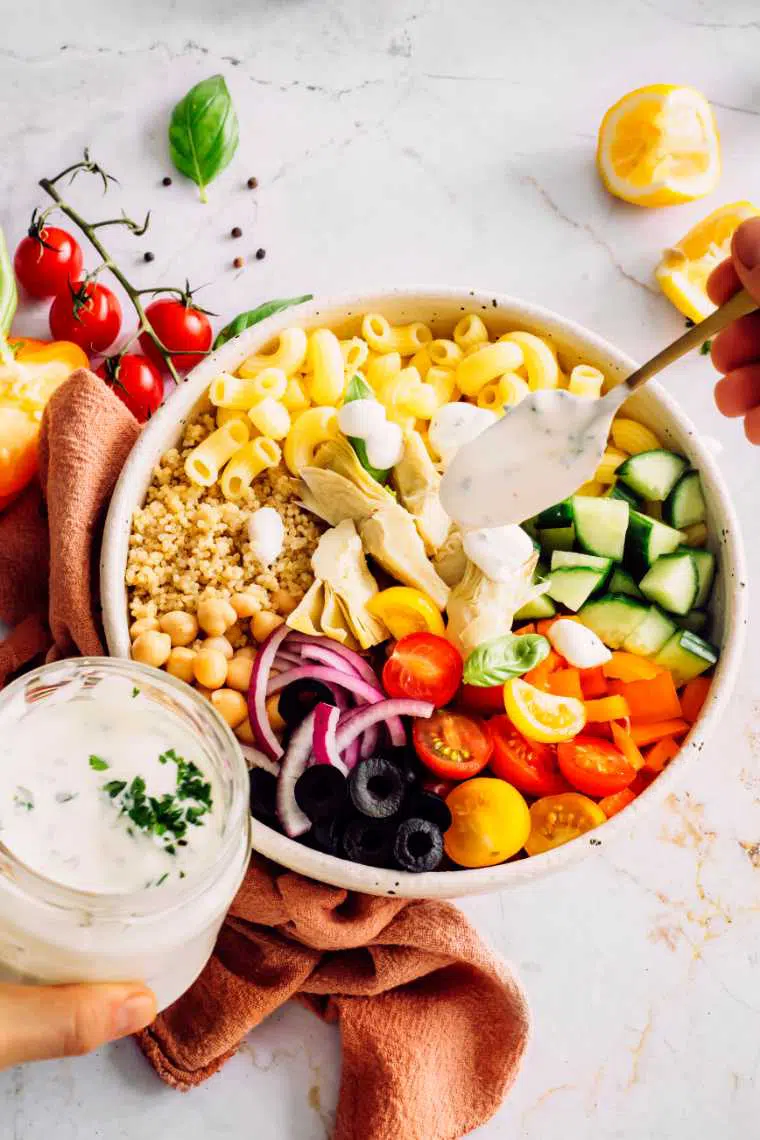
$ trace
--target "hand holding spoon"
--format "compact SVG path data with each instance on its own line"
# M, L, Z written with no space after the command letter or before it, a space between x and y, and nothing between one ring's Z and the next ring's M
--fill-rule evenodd
M575 396L562 389L536 390L475 439L461 447L447 469L440 486L440 499L447 514L463 528L488 528L520 523L575 493L580 486L593 478L606 448L611 424L616 413L631 392L669 365L723 329L726 325L758 308L757 302L743 289L703 321L693 327L598 400Z

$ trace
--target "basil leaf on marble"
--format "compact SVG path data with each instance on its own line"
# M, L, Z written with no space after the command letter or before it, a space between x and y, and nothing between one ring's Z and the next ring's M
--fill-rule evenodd
M290 307L302 304L312 299L313 294L305 294L297 297L271 300L262 304L256 308L239 314L218 333L212 348L217 349L247 329L257 324L273 315Z
M518 635L510 633L498 638L482 643L473 650L465 661L463 679L466 684L482 687L496 686L511 678L520 676L535 667L549 655L550 644L544 636L533 634Z
M229 163L237 150L239 135L238 119L224 77L215 75L195 85L173 109L168 132L170 154L175 167L199 186L201 202L207 202L206 187Z

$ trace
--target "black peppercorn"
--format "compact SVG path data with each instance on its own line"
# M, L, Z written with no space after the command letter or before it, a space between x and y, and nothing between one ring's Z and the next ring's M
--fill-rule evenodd
M234 226L231 231L231 238L240 238L242 235L242 229L238 226Z
M259 248L256 252L255 256L257 260L263 260L266 256L266 250L263 248Z
M248 188L253 189L257 188L258 184L258 179L255 177L250 177L247 181Z
M167 175L162 180L162 185L166 187L170 186L172 183L172 178Z
M154 253L150 251L146 251L143 256L144 262L152 262L155 258Z
M236 257L233 262L234 268L238 269L242 269L245 264L244 258L240 257Z

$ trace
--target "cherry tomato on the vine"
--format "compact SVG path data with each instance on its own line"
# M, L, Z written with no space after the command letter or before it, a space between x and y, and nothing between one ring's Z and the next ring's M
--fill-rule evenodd
M83 260L81 248L73 236L64 230L54 226L40 225L34 217L27 235L20 241L14 256L14 270L18 282L29 295L36 298L53 297L68 291L69 283L77 281L82 274Z
M56 296L51 306L49 320L51 332L56 340L70 340L92 355L104 352L113 342L120 332L122 315L120 303L114 293L106 286L97 281L81 280L67 287L66 291Z
M147 306L146 315L157 336L171 355L173 366L180 372L187 372L204 359L212 344L213 336L212 328L207 314L191 304L191 297L187 294L181 298L171 296L161 297ZM140 345L144 353L162 373L168 371L166 362L147 332L143 332L140 337Z
M144 356L134 353L126 353L119 356L108 358L96 369L96 374L103 378L115 394L126 406L141 424L149 419L162 403L164 391L164 381L155 366Z

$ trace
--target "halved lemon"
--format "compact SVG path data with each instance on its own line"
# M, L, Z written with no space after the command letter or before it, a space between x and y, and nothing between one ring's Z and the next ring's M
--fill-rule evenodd
M693 88L666 84L657 84L633 90L607 111L600 126L597 151L597 167L606 188L614 195L628 202L643 206L665 206L693 200L710 192L716 186L720 173L720 149L718 133L712 109L704 96Z
M694 226L679 242L665 251L655 272L662 291L681 313L695 322L703 320L716 308L705 293L707 280L714 267L729 256L732 236L737 227L746 219L760 215L760 210L749 201L740 201L720 207Z
M504 701L507 714L516 728L528 739L540 742L551 743L569 740L581 732L587 721L583 701L571 697L557 696L539 689L522 680L516 678L506 682L504 686Z

